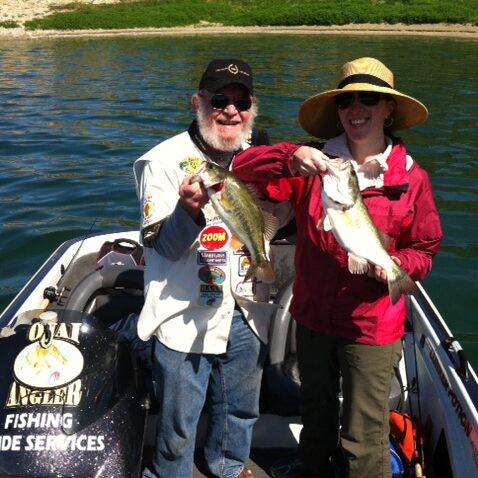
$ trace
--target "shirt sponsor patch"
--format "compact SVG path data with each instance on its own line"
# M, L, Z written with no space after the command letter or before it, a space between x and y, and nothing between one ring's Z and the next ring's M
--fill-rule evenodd
M248 256L242 256L239 260L238 265L239 269L237 274L241 277L245 276L251 264L251 258Z
M148 225L151 224L154 212L155 212L155 207L151 197L148 196L144 198L143 203L143 227Z
M198 270L198 275L201 281L207 284L211 284L216 285L221 284L225 281L226 275L224 271L218 267L212 266L203 266Z
M222 286L218 285L211 285L201 284L200 289L199 304L203 306L215 307L219 307L222 303L223 297L223 290Z
M179 165L180 169L185 173L189 175L196 174L197 170L203 161L203 160L197 157L189 157L181 161Z
M238 243L236 244L232 244L231 246L233 249L233 254L236 255L245 255L250 256L250 253L246 246L241 243L237 239ZM238 247L232 247L236 245L240 246Z
M227 232L223 227L217 226L209 226L202 230L200 234L200 243L203 248L210 250L217 250L223 248L227 243L229 239L229 236Z
M227 251L198 251L197 257L197 261L199 265L209 265L222 266L227 265L228 261L228 255Z
M238 284L237 284L235 292L239 295L245 297L253 297L255 293L255 283L253 282L243 282Z

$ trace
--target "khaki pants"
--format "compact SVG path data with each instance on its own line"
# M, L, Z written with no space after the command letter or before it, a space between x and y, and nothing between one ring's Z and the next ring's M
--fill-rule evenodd
M402 344L400 340L392 344L384 346L375 346L353 343L316 333L297 325L297 350L301 384L301 413L304 426L300 436L299 453L305 465L320 476L329 476L323 471L329 468L329 460L336 451L339 440L346 460L350 478L391 478L389 439L389 399L393 370L401 358ZM340 388L342 389L343 401L341 418L339 396ZM341 427L339 436L339 423Z

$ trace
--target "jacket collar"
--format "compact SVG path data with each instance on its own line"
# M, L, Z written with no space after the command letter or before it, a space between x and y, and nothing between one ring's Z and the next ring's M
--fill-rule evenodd
M407 168L408 162L406 148L401 144L395 144L392 149L390 154L387 159L388 169L384 175L384 187L406 190L408 189L408 177Z

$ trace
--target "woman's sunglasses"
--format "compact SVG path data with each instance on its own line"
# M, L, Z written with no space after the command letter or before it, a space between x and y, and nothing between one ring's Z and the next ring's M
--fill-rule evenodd
M354 102L356 97L360 103L365 106L374 106L378 104L382 98L382 94L378 92L368 92L364 92L352 93L353 92L343 93L335 97L335 101L338 108L342 110L350 107Z
M238 111L246 111L250 109L252 104L252 101L250 97L239 98L235 100L228 96L221 94L215 94L210 98L210 103L213 109L222 110L226 108L229 104L233 104Z

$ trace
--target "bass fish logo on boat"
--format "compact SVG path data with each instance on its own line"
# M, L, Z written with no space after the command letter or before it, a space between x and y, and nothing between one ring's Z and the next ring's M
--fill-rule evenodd
M37 322L30 327L28 335L31 344L25 347L17 356L14 363L14 379L7 400L6 407L49 405L58 405L77 406L81 398L81 380L77 379L83 370L84 358L77 346L79 342L80 323L66 324L60 324Z

